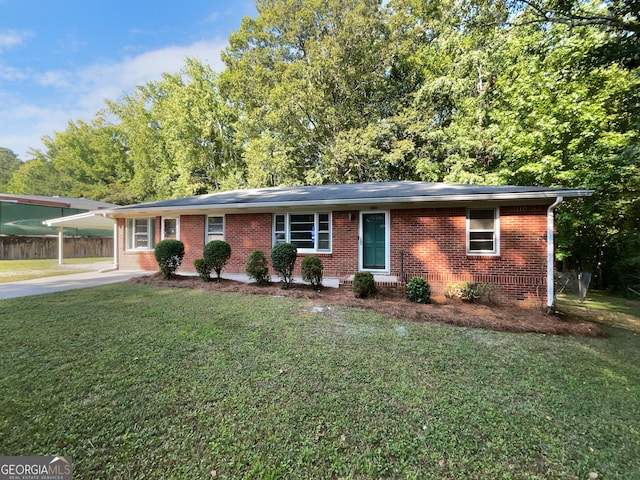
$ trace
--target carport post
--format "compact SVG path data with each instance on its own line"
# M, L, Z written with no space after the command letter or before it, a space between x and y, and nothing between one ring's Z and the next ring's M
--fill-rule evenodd
M63 262L63 258L64 236L64 229L61 225L58 230L58 265L62 266Z
M114 220L113 231L113 260L114 264L113 268L117 270L119 268L118 257L118 225L117 220Z

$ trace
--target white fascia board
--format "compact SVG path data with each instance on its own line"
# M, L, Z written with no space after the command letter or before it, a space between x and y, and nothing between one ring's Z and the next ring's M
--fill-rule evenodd
M113 219L106 216L104 211L96 212L98 211L91 211L73 215L44 220L42 223L48 226L71 226L72 223L80 222L80 224L75 226L82 228L84 227L89 228L98 226L99 227L103 227L113 225Z
M105 215L111 218L124 218L134 216L190 213L202 213L211 211L238 212L259 210L263 211L273 211L281 209L307 207L320 208L330 206L336 207L370 205L389 205L396 204L405 206L409 204L440 203L452 203L476 201L513 201L555 199L560 195L566 199L591 196L593 192L592 190L558 190L554 191L510 193L445 195L402 197L391 197L348 199L336 199L313 201L265 202L220 204L150 207L131 208L124 210L113 209L102 211Z

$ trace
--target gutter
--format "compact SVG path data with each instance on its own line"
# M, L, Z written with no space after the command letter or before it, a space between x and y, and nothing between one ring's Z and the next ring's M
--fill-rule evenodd
M555 247L554 232L555 220L554 209L563 202L563 196L557 196L555 202L548 207L547 214L547 313L552 313L554 309L555 303L554 281Z

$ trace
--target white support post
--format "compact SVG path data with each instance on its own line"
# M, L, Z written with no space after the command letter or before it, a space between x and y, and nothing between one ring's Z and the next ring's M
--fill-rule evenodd
M114 265L113 267L116 271L119 267L118 256L118 223L116 219L114 219L113 234L113 259Z
M58 230L58 265L61 266L63 265L63 261L64 239L64 227L60 226Z

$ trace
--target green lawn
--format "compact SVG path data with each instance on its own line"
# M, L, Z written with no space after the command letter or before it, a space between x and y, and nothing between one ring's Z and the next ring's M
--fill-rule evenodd
M640 301L626 299L622 297L612 296L600 291L590 290L585 301L581 303L577 297L577 295L563 294L558 297L557 308L562 312L576 315L584 319L597 322L608 325L622 328L640 333Z
M163 478L182 479L291 478L586 479L592 471L602 479L640 479L640 335L626 330L612 328L609 340L505 333L396 321L365 311L336 307L320 309L298 300L151 287L125 283L97 288L0 301L0 452L4 455L72 455L75 478Z
M19 260L0 260L0 283L12 282L37 278L70 274L83 272L88 270L82 268L82 265L92 263L113 261L112 257L101 257L97 258L76 258L64 259L62 266L58 265L58 259L41 259Z

